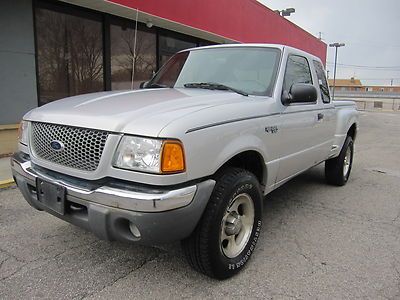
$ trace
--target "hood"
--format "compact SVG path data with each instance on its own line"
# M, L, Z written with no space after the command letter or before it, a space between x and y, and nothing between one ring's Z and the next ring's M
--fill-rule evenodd
M248 101L248 98L237 94L225 91L216 91L197 89L171 89L148 89L132 91L105 92L75 96L56 101L35 109L26 114L24 119L28 120L104 130L109 131L148 136L157 136L164 127L173 121L192 113L209 107Z

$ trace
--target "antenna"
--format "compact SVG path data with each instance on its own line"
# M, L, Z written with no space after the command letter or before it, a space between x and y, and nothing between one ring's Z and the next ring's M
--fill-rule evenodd
M134 79L135 71L136 53L137 35L138 16L139 11L140 10L136 9L136 15L135 26L134 43L133 56L132 65L132 69L131 86L132 91L134 88Z

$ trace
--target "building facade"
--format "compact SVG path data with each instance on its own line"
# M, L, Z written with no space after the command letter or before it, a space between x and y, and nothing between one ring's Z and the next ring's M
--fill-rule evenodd
M368 85L363 85L361 81L353 77L349 79L336 79L335 84L335 100L351 100L355 101L358 109L361 110L377 110L396 111L400 111L400 86L390 86ZM334 83L332 79L329 79L329 84L332 92Z
M391 86L373 85L364 85L363 87L365 92L372 92L385 93L389 93L400 94L400 86Z
M335 84L335 92L356 92L361 93L370 92L374 93L395 94L400 94L400 86L377 85L363 85L361 80L352 77L349 79L336 79ZM329 84L332 89L334 83L334 79L329 79Z
M353 77L350 79L336 79L335 82L335 92L338 91L361 91L363 88L363 86L360 80ZM334 83L334 82L333 78L328 80L330 88L331 87L333 87Z
M293 46L317 55L324 63L326 59L326 45L313 36L254 0L222 0L218 1L202 0L167 0L163 1L151 0L142 1L138 0L15 0L0 2L0 155L14 151L15 145L16 128L24 113L33 108L63 98L79 94L111 90L138 88L140 83L147 80L176 52L188 48L206 45L226 43L255 42L278 43Z

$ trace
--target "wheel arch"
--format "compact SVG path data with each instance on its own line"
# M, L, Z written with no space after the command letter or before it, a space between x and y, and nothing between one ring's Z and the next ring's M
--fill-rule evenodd
M240 152L233 155L224 161L218 168L215 173L216 174L229 167L235 167L244 169L254 174L258 180L261 186L264 187L267 181L267 169L263 155L259 151L252 149L247 149L249 150L244 150Z
M357 124L355 121L350 127L347 132L347 136L348 136L352 137L353 141L356 139L358 127L357 129Z

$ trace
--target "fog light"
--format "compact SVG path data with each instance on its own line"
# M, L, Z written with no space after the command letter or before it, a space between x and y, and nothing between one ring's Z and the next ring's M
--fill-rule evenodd
M130 230L134 237L138 238L142 237L141 236L140 232L137 226L130 222L129 225Z

